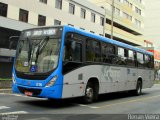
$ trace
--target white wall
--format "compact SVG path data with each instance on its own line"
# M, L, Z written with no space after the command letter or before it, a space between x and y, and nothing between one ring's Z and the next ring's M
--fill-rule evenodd
M38 14L45 16L46 16L46 25L54 25L54 19L60 20L63 26L63 23L67 24L71 24L77 27L86 29L88 31L93 31L98 34L103 34L103 26L100 25L100 16L104 16L104 12L105 13L103 9L93 4L88 2L85 0L81 1L75 0L69 1L71 0L63 0L62 6L62 10L55 8L55 0L48 0L48 3L46 4L43 3L38 0L0 0L2 2L8 4L8 15L7 17L15 20L19 20L19 9L23 9L29 11L28 23L33 25L37 25L38 23ZM69 4L70 2L74 4L75 4L75 15L73 15L68 12L69 10ZM85 8L86 10L86 19L81 18L80 16L81 8ZM91 13L93 10L96 14L96 21L95 23L91 22ZM98 13L97 10L98 11L102 13Z

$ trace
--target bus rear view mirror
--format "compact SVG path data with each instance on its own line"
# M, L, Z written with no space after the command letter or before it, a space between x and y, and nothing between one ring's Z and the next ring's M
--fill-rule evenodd
M17 43L19 39L19 36L12 36L10 37L9 38L9 49L11 50L12 49L16 49Z

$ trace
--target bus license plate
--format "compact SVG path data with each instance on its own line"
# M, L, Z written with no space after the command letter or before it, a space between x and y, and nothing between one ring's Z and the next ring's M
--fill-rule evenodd
M32 92L26 91L25 90L25 95L30 96L34 95L33 94Z

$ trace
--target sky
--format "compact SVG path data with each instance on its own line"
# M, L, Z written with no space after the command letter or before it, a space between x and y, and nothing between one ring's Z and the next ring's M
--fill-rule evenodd
M150 41L154 43L154 47L155 47L160 50L160 0L144 0L145 4L145 16L144 33L145 39Z

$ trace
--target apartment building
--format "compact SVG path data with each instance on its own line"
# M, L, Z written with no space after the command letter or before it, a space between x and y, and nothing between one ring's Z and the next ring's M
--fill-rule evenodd
M111 37L112 29L113 31L113 39L120 41L136 46L144 46L144 39L142 35L143 35L144 31L144 12L145 8L144 4L144 0L88 0L91 2L105 9L106 24L105 25L105 36L107 37ZM112 27L112 19L113 21L113 30Z
M0 0L0 65L0 77L6 76L4 75L8 73L8 68L11 72L11 66L13 59L11 58L15 55L15 50L10 50L8 49L9 45L9 37L11 36L15 36L19 35L21 30L39 26L64 25L70 25L96 34L103 35L104 33L104 24L105 10L86 0Z

